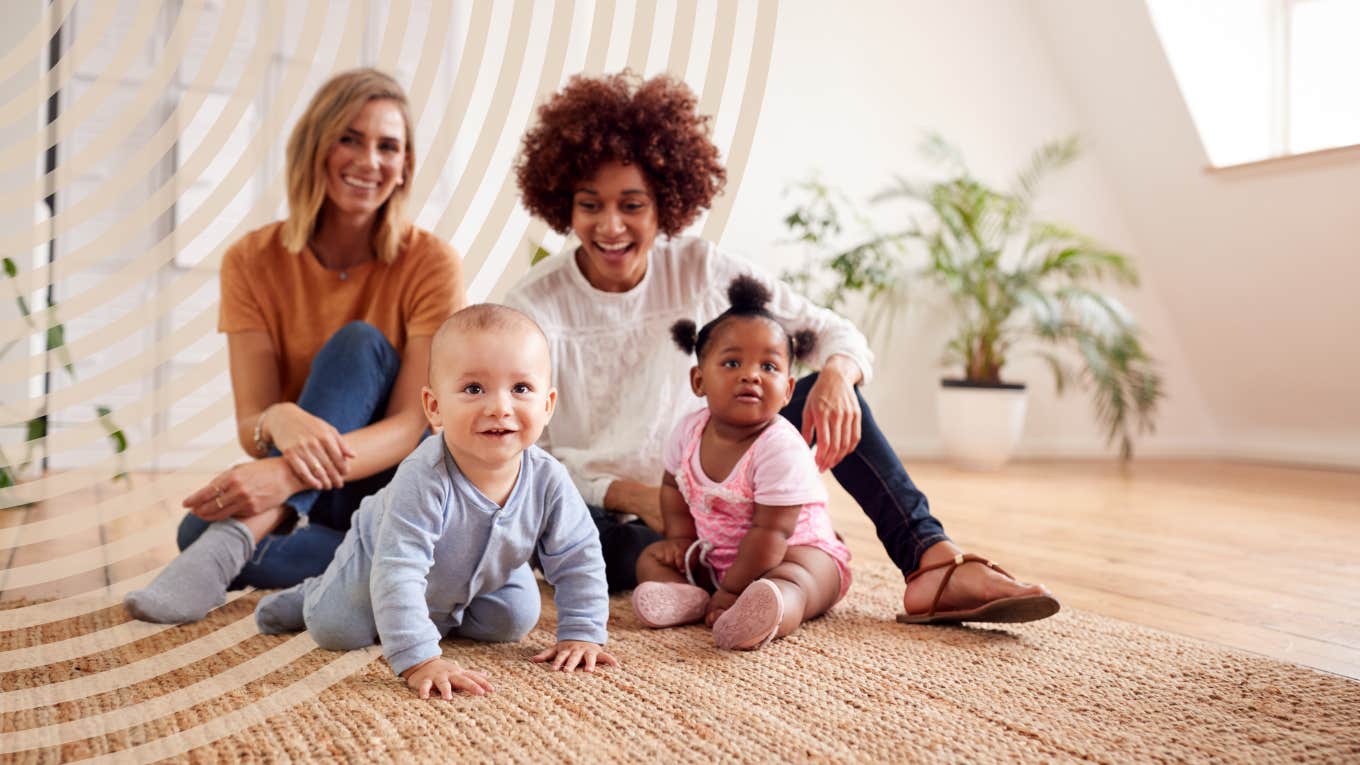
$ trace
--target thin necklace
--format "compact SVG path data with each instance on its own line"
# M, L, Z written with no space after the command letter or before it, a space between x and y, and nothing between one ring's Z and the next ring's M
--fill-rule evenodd
M338 276L340 280L345 281L348 279L348 270L355 268L373 259L371 251L367 258L358 262L338 269L334 269L326 265L324 261L321 259L322 249L318 247L314 239L309 238L308 245L317 256L318 261L324 269L338 272Z

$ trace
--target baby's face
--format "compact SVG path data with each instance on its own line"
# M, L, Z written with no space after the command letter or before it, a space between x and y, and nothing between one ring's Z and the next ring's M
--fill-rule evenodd
M545 341L538 333L517 328L464 332L443 347L442 358L433 360L436 372L432 387L426 387L423 395L427 417L434 428L441 428L444 441L460 467L496 468L517 459L524 449L536 442L552 415L557 393L551 386L548 352Z
M730 318L716 329L704 351L703 359L691 372L692 389L696 395L706 397L713 419L734 426L752 426L771 421L791 399L793 383L789 368L788 336L768 318Z

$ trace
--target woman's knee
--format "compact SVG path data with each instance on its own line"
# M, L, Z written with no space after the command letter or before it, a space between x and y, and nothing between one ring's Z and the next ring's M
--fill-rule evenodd
M335 343L348 348L361 348L387 342L382 332L373 325L365 321L357 320L345 324L331 336L329 343Z
M399 355L383 333L373 325L363 321L353 321L344 325L331 336L313 359L313 366L333 359L345 363L351 363L368 355L385 371L394 371L400 362Z
M180 524L177 531L177 545L180 551L184 550L200 537L205 530L209 527L210 523L190 513L185 515Z

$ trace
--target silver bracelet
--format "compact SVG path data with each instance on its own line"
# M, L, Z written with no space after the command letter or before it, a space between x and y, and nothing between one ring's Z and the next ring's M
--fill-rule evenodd
M253 439L257 458L267 456L269 448L272 444L272 441L266 440L263 430L263 425L264 419L269 407L268 407L259 414L253 432Z

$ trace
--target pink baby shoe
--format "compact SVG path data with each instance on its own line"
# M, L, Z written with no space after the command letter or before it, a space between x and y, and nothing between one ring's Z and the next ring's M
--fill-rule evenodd
M641 583L633 590L632 605L639 620L649 627L660 628L689 624L702 621L705 615L710 597L707 591L692 584L650 581Z
M761 648L774 638L783 619L784 609L782 594L777 586L769 579L758 579L746 588L731 607L722 614L713 625L714 640L719 648L734 650L751 650Z

